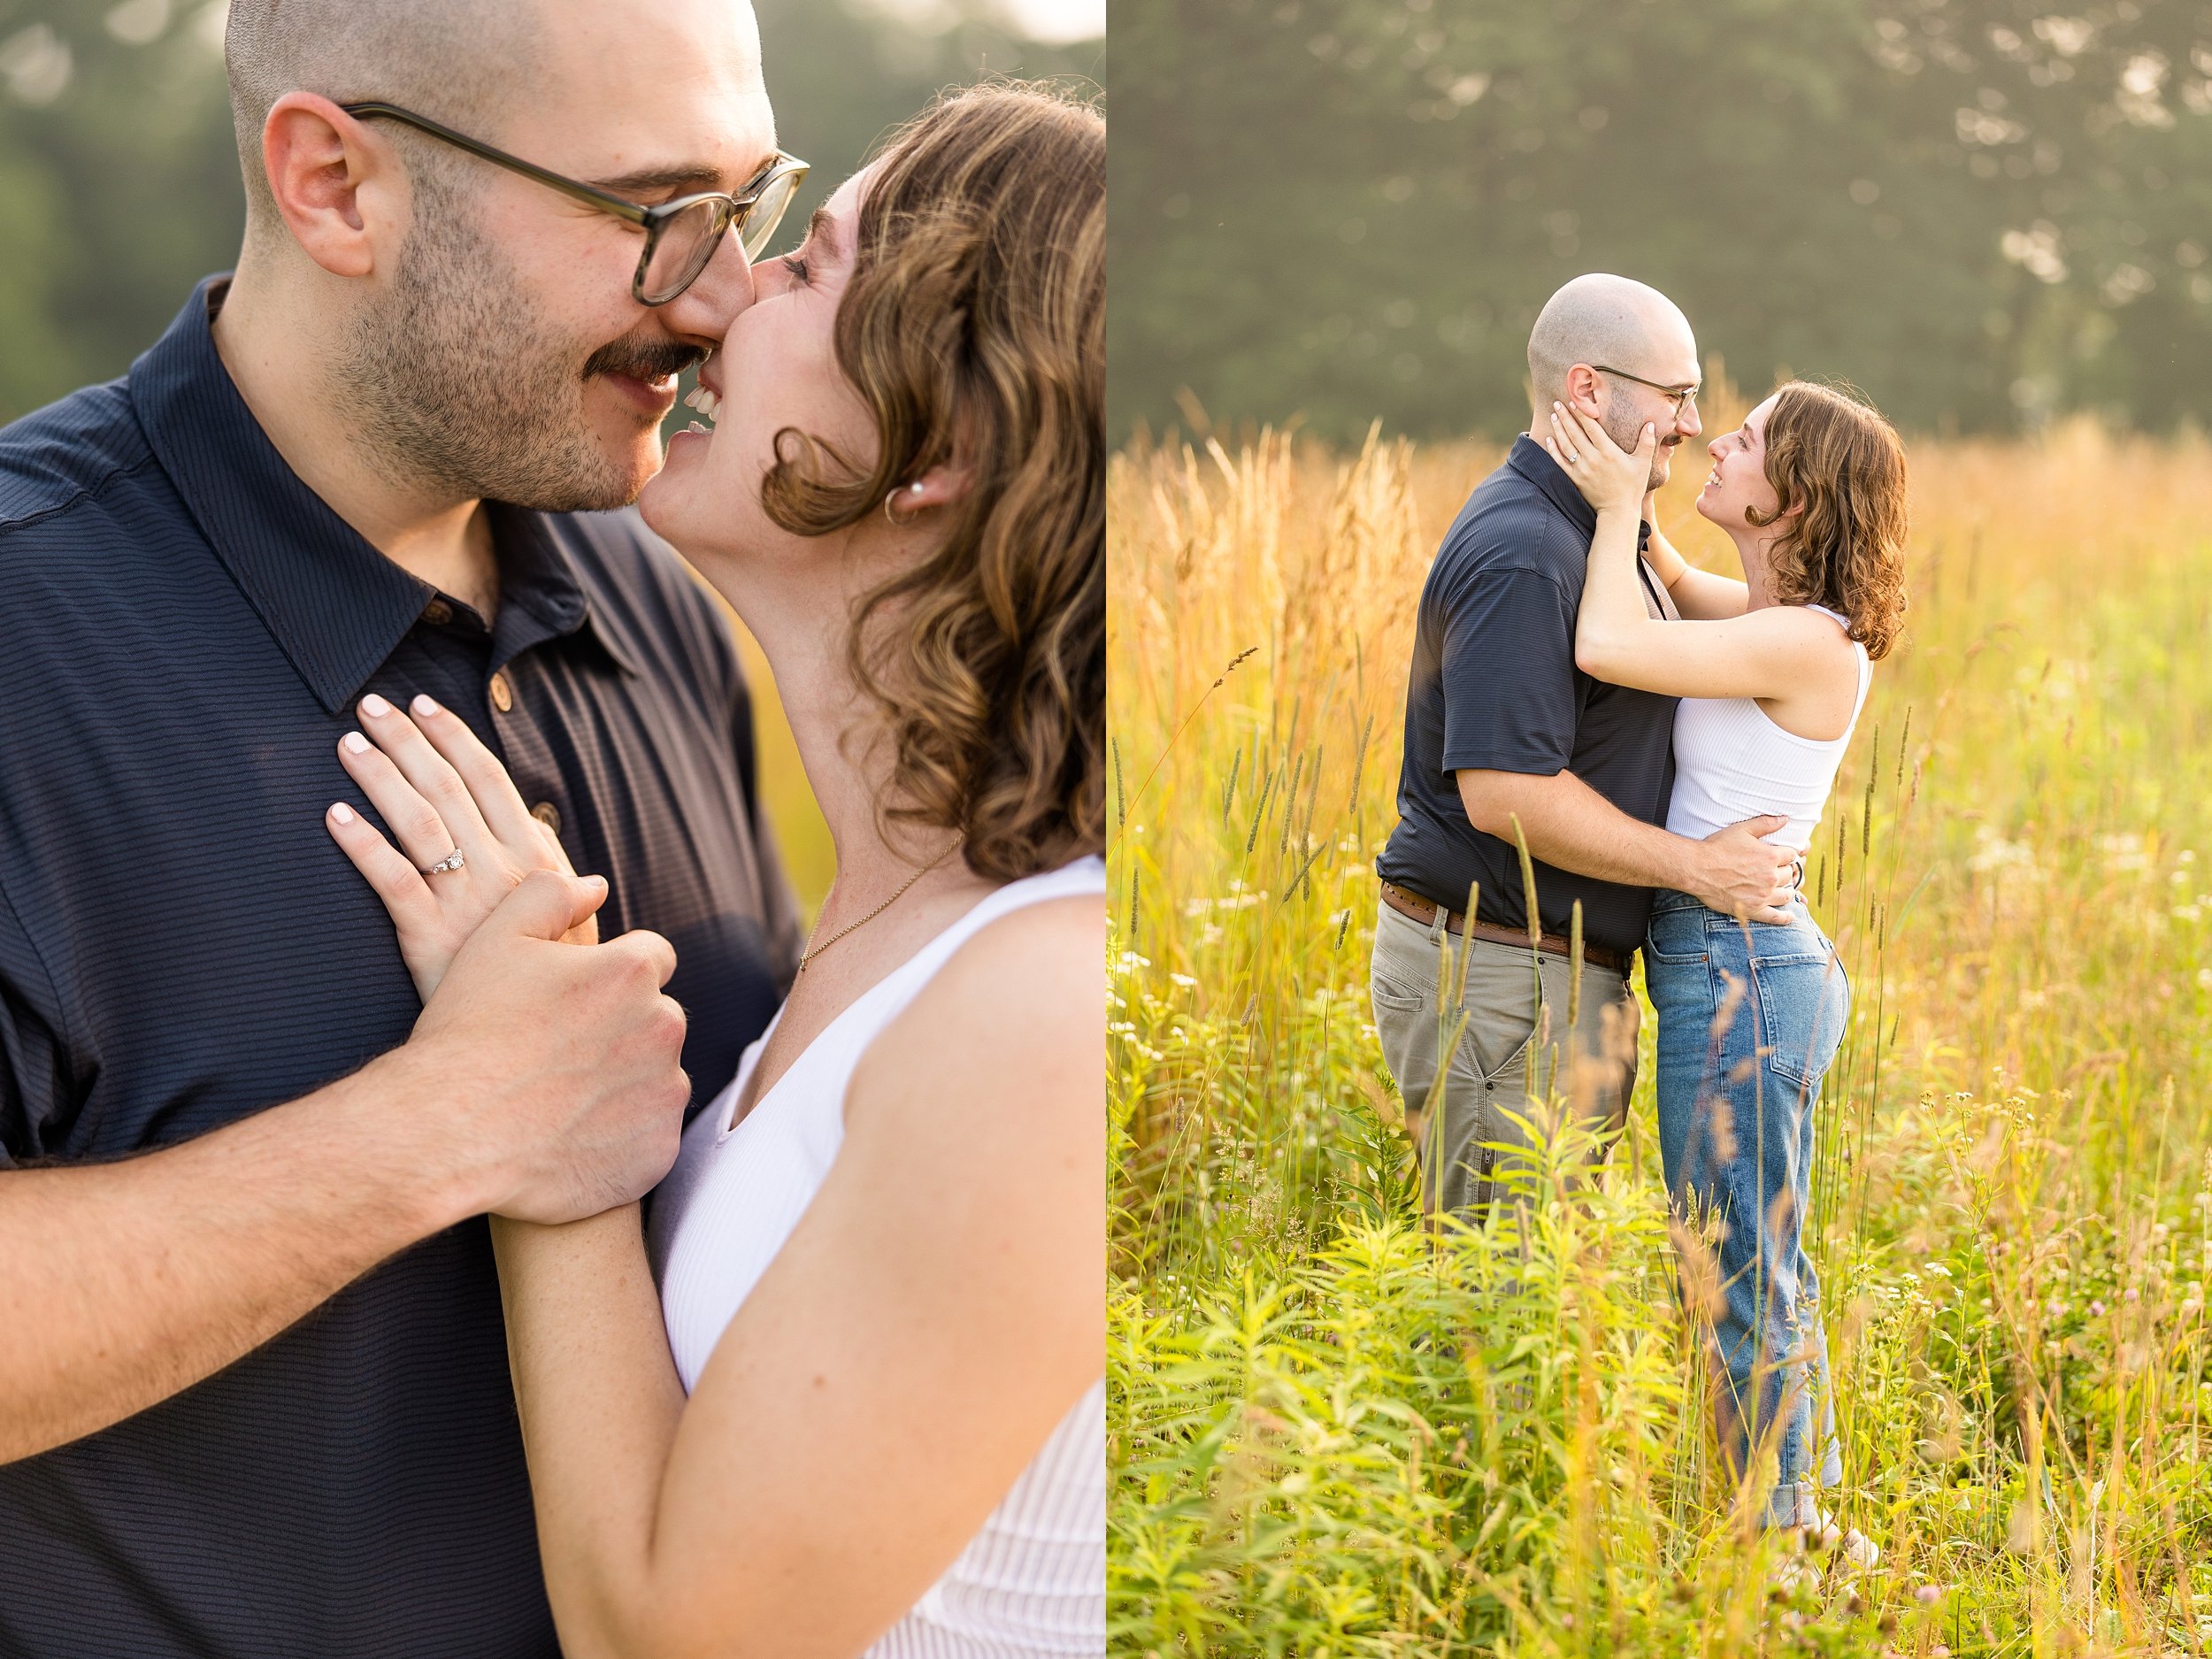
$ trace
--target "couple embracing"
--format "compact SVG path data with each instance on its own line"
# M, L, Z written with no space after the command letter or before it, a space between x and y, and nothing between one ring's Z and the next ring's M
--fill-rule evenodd
M1657 1121L1671 1204L1693 1231L1710 1226L1719 1285L1711 1328L1720 1440L1736 1476L1755 1481L1767 1527L1829 1529L1821 1494L1842 1479L1816 1274L1802 1245L1823 1080L1845 1032L1850 987L1801 892L1803 862L1880 657L1896 642L1904 606L1905 457L1896 434L1870 406L1819 384L1786 383L1729 432L1706 437L1712 466L1694 506L1736 544L1744 580L1692 569L1653 523L1651 503L1680 445L1701 435L1698 355L1687 319L1657 290L1617 276L1590 273L1567 283L1542 308L1528 343L1532 422L1450 526L1420 598L1407 706L1399 823L1382 854L1371 995L1384 1056L1402 1092L1429 1211L1476 1223L1513 1190L1540 1108L1529 1080L1555 1076L1574 1111L1617 1132L1633 1089L1640 1014L1627 971L1640 949L1656 1029ZM1841 1538L1847 1560L1869 1565L1878 1552L1855 1531ZM1527 915L1521 847L1532 861L1537 917Z
M947 96L894 134L779 258L764 257L806 165L781 150L744 0L234 0L226 48L250 211L236 273L204 283L131 372L0 431L0 1655L165 1659L1094 1654L1104 1650L1102 1141L1104 124L1052 91L997 85ZM837 881L805 940L758 795L751 703L724 615L698 577L741 614L767 654L837 853ZM702 422L661 448L679 372L698 365Z

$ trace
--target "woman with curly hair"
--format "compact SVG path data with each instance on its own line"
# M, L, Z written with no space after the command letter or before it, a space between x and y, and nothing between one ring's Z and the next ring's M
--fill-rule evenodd
M545 1576L565 1653L577 1657L1102 1655L1104 1649L1102 958L1104 121L1092 108L1042 89L998 84L949 96L901 132L818 212L796 252L732 275L733 314L694 401L709 421L677 436L640 510L733 604L764 649L837 850L837 875L787 1001L722 1094L692 1122L643 1227L634 1205L561 1227L495 1220L495 1239ZM390 826L442 820L467 864L428 877L357 814L333 813L329 828L388 903L424 992L494 904L560 860L497 761L453 714L419 698L411 711L365 710L373 744L342 757Z
M1694 505L1736 543L1744 581L1693 570L1655 530L1647 554L1683 619L1649 617L1634 572L1655 435L1648 426L1631 455L1582 414L1555 403L1548 449L1599 513L1577 624L1577 664L1594 678L1679 698L1672 736L1676 776L1666 828L1693 838L1763 813L1789 819L1770 839L1801 854L1809 846L1870 684L1871 664L1895 646L1905 606L1906 462L1897 434L1872 407L1829 387L1793 380L1710 442L1713 467ZM1644 950L1647 989L1657 1015L1657 1116L1670 1198L1687 1226L1686 1280L1713 1325L1721 1440L1739 1475L1770 1454L1777 1460L1766 1525L1828 1529L1816 1494L1842 1479L1815 1267L1802 1248L1821 1085L1845 1030L1850 990L1833 948L1798 894L1786 923L1763 923L1719 913L1685 893L1657 895ZM1845 1542L1850 1560L1869 1566L1879 1552L1855 1532ZM1695 1235L1717 1219L1709 1248Z

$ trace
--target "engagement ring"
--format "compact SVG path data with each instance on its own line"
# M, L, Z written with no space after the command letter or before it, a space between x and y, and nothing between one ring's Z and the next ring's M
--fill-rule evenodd
M465 856L460 850L457 849L446 856L423 870L422 873L426 876L463 869L465 863Z

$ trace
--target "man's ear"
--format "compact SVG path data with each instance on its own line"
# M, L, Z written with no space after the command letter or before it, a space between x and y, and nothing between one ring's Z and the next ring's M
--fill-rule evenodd
M410 196L404 173L389 146L326 97L296 90L277 100L264 125L262 142L265 173L278 211L296 243L323 269L341 277L365 277L374 273L379 249L396 246L409 213Z
M1591 365L1578 363L1570 366L1563 380L1562 401L1587 416L1600 418L1603 414L1595 393L1599 383L1596 371Z

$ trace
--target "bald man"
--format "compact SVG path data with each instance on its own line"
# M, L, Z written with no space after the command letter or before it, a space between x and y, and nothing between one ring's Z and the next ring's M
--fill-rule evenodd
M753 787L751 710L726 625L670 552L623 509L656 469L676 372L703 357L752 294L743 246L710 211L687 244L678 225L654 244L620 206L718 190L751 205L794 166L779 154L749 9L733 0L233 0L227 42L249 219L235 274L207 280L129 373L0 430L0 1656L554 1659L485 1212L558 1222L635 1199L668 1169L687 1100L716 1092L775 1008L796 958L797 918ZM421 1005L380 903L324 833L333 801L372 812L336 761L357 726L418 695L453 710L498 753L577 869L607 878L598 947L559 942L595 895L549 873L521 887Z
M1542 308L1527 345L1532 422L1501 466L1478 487L1447 534L1421 595L1408 692L1397 826L1384 849L1370 989L1381 1048L1402 1094L1429 1211L1478 1221L1528 1172L1529 1125L1556 1125L1555 1105L1605 1132L1620 1126L1634 1082L1638 1010L1626 977L1658 887L1689 891L1718 910L1781 921L1793 857L1759 841L1785 820L1759 818L1695 841L1663 830L1674 772L1670 742L1676 700L1594 680L1576 666L1573 633L1596 515L1540 442L1555 400L1587 413L1631 450L1647 423L1660 434L1649 488L1664 483L1677 447L1699 433L1695 338L1679 309L1652 287L1595 273L1569 281ZM1651 614L1676 615L1667 590L1647 564L1642 572ZM1532 863L1536 915L1531 918L1521 846ZM1452 952L1448 980L1439 973L1446 936ZM1579 916L1580 983L1571 955Z

